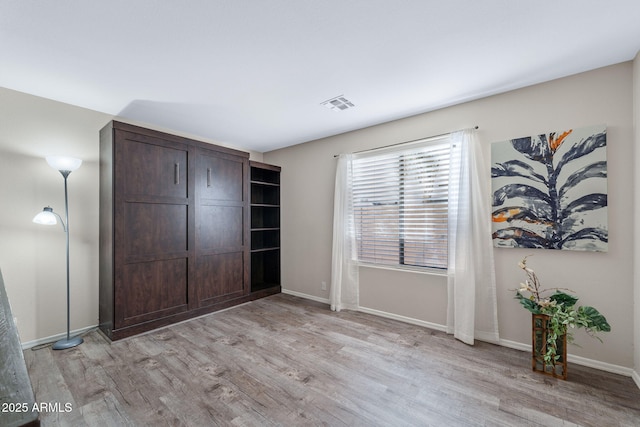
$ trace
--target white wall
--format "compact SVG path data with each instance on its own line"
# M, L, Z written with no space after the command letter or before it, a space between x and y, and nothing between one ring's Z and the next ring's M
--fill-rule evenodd
M48 204L60 213L64 214L64 193L62 176L47 165L44 156L62 154L81 158L85 162L68 178L71 232L71 330L98 325L98 271L99 163L99 130L113 118L109 115L5 89L0 87L0 267L14 315L17 319L21 342L30 342L66 332L66 295L65 236L60 226L51 227L34 224L30 220ZM251 159L262 160L262 153L251 152ZM210 143L214 141L193 137ZM194 137L180 132L183 136Z
M640 221L636 220L634 238L635 243L634 252L634 307L635 311L634 320L634 379L640 388ZM634 60L633 75L633 87L634 105L633 109L634 143L634 176L635 188L640 190L640 53L639 51ZM634 195L634 217L637 218L640 211L640 198L636 192Z
M570 354L626 368L633 368L633 213L633 182L630 178L633 169L632 88L633 63L628 62L396 121L264 154L264 161L282 166L282 280L284 289L323 299L328 298L328 291L321 291L321 281L330 282L333 191L335 168L334 154L382 146L478 125L478 137L490 162L490 143L555 130L606 123L608 132L609 210L609 251L605 253L512 249L495 249L500 333L501 339L526 344L530 343L530 315L513 298L513 291L523 278L516 264L525 255L534 254L530 261L545 285L551 287L568 287L576 291L582 304L593 305L606 315L613 328L612 332L603 336L604 345L578 331L575 339L582 347L570 347ZM445 280L441 277L394 271L361 268L361 305L367 308L412 318L421 322L443 324L446 299Z
M0 198L2 205L0 212L0 264L8 294L23 342L57 334L66 331L66 296L65 235L59 225L53 227L38 225L31 222L34 215L48 205L64 216L64 198L63 179L59 172L49 167L44 159L46 155L60 154L78 157L84 160L83 165L68 177L70 212L72 310L71 315L72 329L97 324L98 300L98 191L98 130L112 118L107 115L0 88Z

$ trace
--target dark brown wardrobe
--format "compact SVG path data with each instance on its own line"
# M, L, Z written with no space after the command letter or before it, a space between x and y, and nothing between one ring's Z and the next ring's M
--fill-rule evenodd
M249 153L243 152L119 122L113 121L100 131L100 246L99 327L110 339L115 340L280 291L279 284L267 292L251 293Z

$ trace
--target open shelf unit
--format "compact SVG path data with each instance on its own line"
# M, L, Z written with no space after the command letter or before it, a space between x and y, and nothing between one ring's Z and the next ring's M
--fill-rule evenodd
M250 178L251 234L251 292L265 291L280 292L281 288L280 257L280 167L257 162L250 161Z

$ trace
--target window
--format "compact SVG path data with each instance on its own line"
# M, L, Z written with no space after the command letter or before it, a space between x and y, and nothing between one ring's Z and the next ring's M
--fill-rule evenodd
M400 150L359 154L355 156L352 164L353 204L358 260L362 262L395 266L429 267L442 269L447 267L447 244L448 192L450 148L449 139L445 137L413 144Z

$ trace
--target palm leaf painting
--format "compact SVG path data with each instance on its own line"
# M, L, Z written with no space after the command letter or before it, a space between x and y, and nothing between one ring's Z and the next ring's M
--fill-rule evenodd
M593 251L606 251L608 246L607 199L606 126L594 126L508 140L492 144L492 203L493 239L495 247L514 247Z

